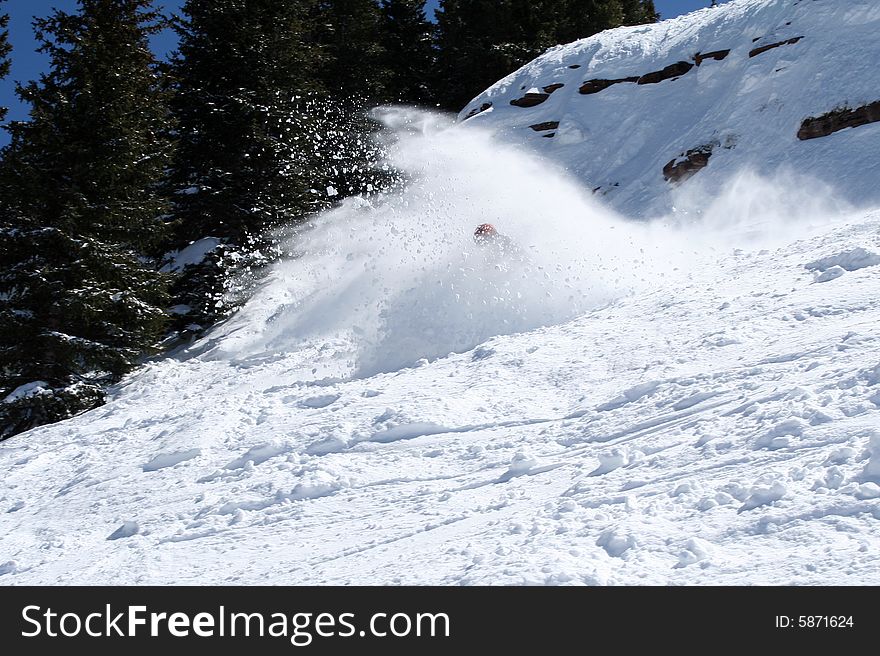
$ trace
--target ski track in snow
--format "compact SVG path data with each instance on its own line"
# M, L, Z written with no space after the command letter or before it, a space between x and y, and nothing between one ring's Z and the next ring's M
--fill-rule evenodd
M476 358L472 351L396 372L321 386L283 380L301 354L240 368L230 361L164 360L133 376L111 404L74 420L32 432L0 446L5 485L0 500L1 583L226 583L595 584L880 583L876 560L880 539L880 332L880 265L856 269L829 283L816 284L808 264L857 248L880 252L880 213L831 226L824 234L770 251L735 251L716 267L695 270L687 285L629 297L562 325L490 340Z

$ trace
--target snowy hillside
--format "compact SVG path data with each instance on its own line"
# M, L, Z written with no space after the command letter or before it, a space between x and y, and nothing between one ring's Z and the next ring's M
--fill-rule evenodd
M485 92L464 114L491 101L492 107L459 125L415 111L388 110L381 117L396 138L387 163L407 173L409 184L399 193L349 200L318 218L288 244L293 255L274 269L246 307L193 346L149 364L116 387L106 407L0 442L0 584L178 584L880 584L880 219L879 122L801 141L803 121L846 103L853 111L880 99L873 63L880 9L874 1L735 2L649 27L616 30L552 52ZM620 82L591 95L577 92L586 80L642 76L695 54L730 47L730 54L658 84ZM705 167L672 186L661 171L678 154L716 141ZM489 220L518 245L513 253L477 245L473 227ZM531 109L508 104L530 88L565 83ZM749 49L803 35L803 39L748 58ZM527 126L559 120L549 139ZM624 219L616 211L658 217L652 222Z
M880 119L880 37L880 3L872 0L738 0L657 24L616 29L550 51L493 86L464 109L461 116L518 141L526 141L579 176L610 205L629 215L652 216L668 212L691 187L687 204L698 206L734 173L746 165L763 174L775 174L781 169L813 177L833 186L848 197L880 202L877 180L880 176L880 124L863 125L820 136L830 129ZM804 120L831 115L823 121L804 124ZM676 180L682 185L673 199Z

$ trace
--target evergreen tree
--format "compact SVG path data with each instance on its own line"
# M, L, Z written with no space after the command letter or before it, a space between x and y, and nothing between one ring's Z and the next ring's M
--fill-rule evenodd
M446 108L457 111L485 88L535 57L554 44L565 43L590 36L600 31L622 25L657 21L652 0L501 0L441 0L437 17L436 38L440 103Z
M382 17L381 28L381 43L384 59L386 100L398 102L428 104L433 100L431 87L432 83L433 51L432 42L432 25L427 21L424 8L426 0L383 0L381 8Z
M160 239L160 217L167 209L156 187L169 163L170 145L161 135L168 131L166 99L158 84L148 37L160 28L160 19L148 0L79 0L77 13L57 12L34 23L41 50L50 57L50 70L38 80L17 88L20 99L30 105L30 121L10 124L11 142L4 150L0 182L0 388L0 438L77 413L102 402L101 387L125 374L155 344L165 322L166 284L147 255Z
M653 0L562 0L563 7L557 29L556 38L559 43L566 43L591 36L601 31L625 25L635 25L659 21L659 15L656 11Z
M356 97L372 101L384 99L386 93L385 84L386 72L384 68L385 58L380 40L381 15L376 0L318 0L313 13L316 39L321 49L320 79L331 95L342 98Z
M622 7L624 15L624 25L635 25L659 21L659 14L656 10L653 0L622 0Z
M565 13L556 36L561 44L588 37L603 30L623 25L626 17L621 0L567 0Z
M188 0L183 7L184 18L178 22L179 48L168 69L174 96L172 106L178 129L178 151L167 188L172 201L173 246L180 248L207 235L221 239L222 245L210 254L203 264L186 269L174 289L176 303L192 309L180 318L180 327L190 323L201 329L226 312L220 301L237 271L264 260L262 234L304 214L312 200L303 164L303 141L308 128L302 112L304 94L317 88L317 55L308 21L316 3L306 0L288 3L271 0Z
M290 167L296 157L297 119L303 94L315 88L315 51L310 47L306 25L308 2L283 3L272 0L188 0L183 7L184 19L178 22L179 48L170 65L169 76L174 94L172 105L178 128L178 145L171 185L174 196L174 217L178 241L184 243L210 234L239 244L269 227L281 224L300 208L304 184Z
M438 49L438 84L439 100L442 107L457 111L486 87L513 70L517 62L511 61L509 44L512 31L511 0L441 0L437 14L436 41Z
M551 46L560 43L559 29L569 0L512 0L511 5L513 32L508 39L511 43L507 47L511 55L510 60L512 67L509 72L538 56Z
M280 254L278 229L295 224L343 196L377 187L387 177L371 169L369 162L377 158L377 148L366 136L373 129L356 97L368 92L373 74L367 55L378 50L360 43L377 43L378 7L371 1L351 4L352 14L341 11L345 4L306 0L285 3L274 0L187 0L178 24L179 49L168 68L169 84L174 92L173 111L177 125L177 155L166 188L172 203L171 220L174 236L168 247L178 249L209 236L220 242L201 262L184 267L172 288L173 303L181 309L174 326L182 340L210 325L245 299L260 270ZM335 85L336 96L328 98L327 87Z
M8 28L9 18L8 14L0 14L0 80L2 80L8 75L10 68L9 54L11 50L11 46L8 40ZM0 121L4 121L9 108L0 106ZM0 5L4 4L5 0L0 0Z

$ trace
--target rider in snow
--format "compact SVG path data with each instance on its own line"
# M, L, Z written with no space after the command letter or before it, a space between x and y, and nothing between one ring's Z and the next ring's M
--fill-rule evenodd
M499 234L494 226L488 223L484 223L477 226L474 232L474 238L477 243L481 244L498 236Z
M492 224L485 223L477 226L474 232L474 239L477 245L483 247L493 247L505 253L510 254L518 251L519 249L511 238L498 232Z

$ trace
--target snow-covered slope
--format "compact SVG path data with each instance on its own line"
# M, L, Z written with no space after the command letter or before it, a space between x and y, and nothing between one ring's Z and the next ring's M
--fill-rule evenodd
M880 305L880 265L845 271L874 260L858 256L858 247L880 254L880 213L839 223L813 239L796 241L776 251L727 253L717 267L697 269L688 284L661 286L558 326L489 341L472 351L399 372L335 383L297 380L297 354L245 367L224 361L166 360L135 377L111 404L66 423L18 436L0 445L0 558L3 583L379 583L488 584L543 583L880 584ZM831 279L820 283L805 265L816 263Z
M734 173L747 166L765 175L787 169L823 181L851 199L877 202L880 197L880 123L845 129L824 137L802 140L797 137L804 120L846 107L853 110L873 104L872 119L880 121L880 4L874 0L739 0L652 25L621 28L553 49L490 88L465 107L460 117L500 133L507 139L529 142L543 153L561 163L604 196L605 202L629 215L654 216L682 203L672 195L673 185L664 179L664 167L695 150L712 151L707 167L682 184L681 192L698 185L701 197L692 201L696 206ZM665 80L655 83L647 75L674 65ZM531 107L510 105L529 94L528 99L541 103ZM587 81L620 81L602 89L603 84Z
M736 147L713 152L708 166L676 188L693 199L708 179L718 185L698 216L677 212L653 222L626 221L604 206L578 176L589 173L591 149L553 137L536 142L553 161L520 151L516 116L563 120L550 111L568 85L533 109L498 105L456 128L420 113L389 112L382 118L400 138L389 159L411 179L405 191L371 199L352 199L318 219L289 246L298 254L276 267L247 307L192 347L129 376L101 409L0 442L0 584L48 583L775 584L880 584L880 210L865 207L880 179L864 144L878 141L878 125L865 125L804 142L784 131L763 132L766 151L799 165L783 176L740 155L758 151L750 120L738 119ZM874 2L740 2L657 26L616 31L571 47L643 52L622 75L682 56L687 45L732 44L729 57L655 86L620 83L593 95L570 94L569 108L615 93L654 93L708 84L702 70L736 73L816 39L837 43L850 28L865 37L862 53L876 46L863 25L878 18ZM652 122L675 111L646 103L621 140L620 157L647 132L628 164L614 164L622 185L604 198L631 210L665 197L668 184L654 175L667 157ZM806 5L826 18L825 30L744 61L736 38L779 31L789 17L807 19ZM472 228L488 219L519 244L520 253L502 254L473 243ZM774 119L797 132L800 119L823 108L818 96L788 102L788 89ZM835 192L807 175L854 166L865 188L860 191L822 175ZM705 136L668 133L671 150L689 148ZM611 106L619 122L630 122L629 103ZM715 109L724 119L741 105L732 101ZM501 98L515 76L487 93ZM853 84L849 101L871 99ZM825 149L798 159L798 147ZM591 128L609 151L612 139Z

